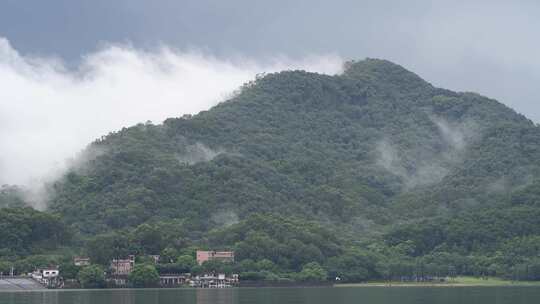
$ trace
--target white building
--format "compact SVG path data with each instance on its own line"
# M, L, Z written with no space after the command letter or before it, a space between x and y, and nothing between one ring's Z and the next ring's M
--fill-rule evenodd
M232 274L229 278L224 274L216 274L218 275L210 274L206 274L203 276L197 276L189 281L191 287L208 288L225 288L232 287L237 285L239 281L238 274Z
M59 275L59 270L55 268L47 268L45 269L38 269L32 273L31 272L31 277L37 280L53 279L58 277Z
M38 269L31 273L29 274L32 278L40 283L45 285L50 288L54 288L58 287L59 282L59 272L58 268L50 267L51 268Z
M90 265L90 259L87 257L74 257L74 265L77 266L86 266Z

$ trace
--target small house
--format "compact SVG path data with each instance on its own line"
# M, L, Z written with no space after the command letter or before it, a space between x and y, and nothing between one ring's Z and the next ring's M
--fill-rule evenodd
M90 258L86 257L74 257L73 261L75 266L86 266L90 265Z
M126 276L130 274L134 267L135 263L135 256L133 255L129 255L127 259L113 259L111 262L110 267L112 271L112 274L116 276L120 275L121 276L126 275Z
M47 267L49 268L37 269L33 272L29 274L31 278L48 287L49 288L55 288L59 286L60 280L58 267Z
M205 251L197 250L196 254L197 262L200 265L206 261L215 260L219 260L223 262L234 262L234 252L232 251Z

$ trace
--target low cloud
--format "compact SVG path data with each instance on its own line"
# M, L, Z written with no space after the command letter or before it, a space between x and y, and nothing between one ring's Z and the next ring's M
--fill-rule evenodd
M432 143L433 147L427 145L417 146L410 150L399 149L396 145L392 143L390 138L386 137L379 141L376 146L377 157L376 164L395 175L401 178L406 189L438 183L451 172L452 167L461 161L468 145L478 137L479 131L477 124L472 121L456 122L450 122L444 118L433 115L428 115L429 119L436 127L438 140Z
M376 149L378 156L376 163L383 168L402 179L405 189L434 184L442 180L449 172L447 157L447 153L442 153L435 155L431 155L427 158L415 158L414 155L425 155L429 154L419 148L413 151L399 151L388 139L384 139L378 142Z
M460 151L464 149L466 144L465 139L465 134L461 128L455 128L451 127L449 123L445 120L441 118L433 117L433 116L429 118L431 118L432 122L436 124L443 138L448 145L454 150Z
M219 227L227 227L239 223L239 218L238 216L235 212L228 210L224 211L219 211L215 213L211 216L211 219L214 224Z
M429 119L436 125L444 142L447 146L445 151L448 155L450 157L466 149L467 144L472 142L478 138L481 132L480 125L473 120L458 121L452 122L442 117L434 115L429 115Z
M26 57L19 54L6 39L0 38L0 128L0 184L40 185L61 173L67 165L66 159L74 156L93 140L112 131L150 120L159 123L169 117L176 117L205 110L225 99L242 84L251 80L259 73L293 69L299 69L328 74L340 73L342 61L338 56L311 56L298 61L282 57L261 61L239 58L224 60L193 51L185 52L163 47L157 51L146 52L123 45L111 45L84 57L80 65L72 69L66 68L61 60L52 58Z
M221 149L214 150L201 143L197 143L195 144L186 146L184 151L177 156L178 160L182 163L185 163L191 165L201 162L206 162L210 161L220 154L225 153L225 151Z

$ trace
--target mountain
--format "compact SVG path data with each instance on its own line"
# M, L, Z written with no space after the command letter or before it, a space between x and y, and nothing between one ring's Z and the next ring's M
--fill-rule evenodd
M416 75L388 61L370 59L348 63L344 74L332 76L296 71L270 74L241 88L235 97L197 115L167 120L161 125L142 124L110 134L93 143L82 157L83 161L55 185L55 194L50 203L51 208L84 233L92 233L136 225L151 220L166 218L184 219L197 230L208 230L231 218L241 219L255 212L292 214L315 220L344 223L354 229L369 230L368 225L383 226L403 217L432 216L473 205L491 204L493 197L530 182L539 174L535 160L540 155L538 129L532 122L496 101L471 93L456 93L434 87Z
M168 119L162 124L144 123L109 134L92 143L78 158L77 164L52 186L47 211L58 216L83 240L90 239L89 243L112 241L110 231L132 235L139 247L128 250L157 251L167 247L204 246L236 249L240 259L254 261L269 260L282 271L299 271L311 261L325 265L331 274L354 280L386 277L409 271L420 257L425 263L467 274L487 273L507 276L526 263L535 263L540 250L534 240L540 237L540 162L540 130L533 122L497 101L472 93L451 91L435 87L399 65L379 59L346 62L343 74L332 76L300 71L287 71L265 75L241 87L232 98L200 114ZM154 235L161 243L144 242L144 235ZM512 255L507 255L507 248L514 248ZM176 232L165 238L166 231Z

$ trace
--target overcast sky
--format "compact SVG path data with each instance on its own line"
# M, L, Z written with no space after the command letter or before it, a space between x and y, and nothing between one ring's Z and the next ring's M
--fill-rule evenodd
M180 49L198 49L219 57L246 56L262 60L281 55L298 58L314 54L336 54L346 59L361 59L367 57L385 58L396 62L416 72L434 84L452 89L476 91L499 100L540 122L540 108L538 101L540 73L540 1L531 0L511 1L430 1L409 0L405 1L367 1L355 0L347 1L287 0L283 1L223 0L77 0L0 0L0 35L8 39L16 50L25 54L59 56L71 63L108 43L129 43L135 47L150 50L162 45Z
M21 180L48 170L47 158L58 161L80 149L92 139L124 126L149 119L156 121L202 110L225 98L230 91L259 72L291 68L299 68L328 73L338 73L341 60L371 57L388 59L402 65L437 86L460 91L474 91L496 99L524 114L536 122L540 122L540 34L540 1L383 1L340 1L294 0L280 1L230 0L176 0L0 0L0 78L3 87L0 93L0 148L0 169L12 174L0 174L0 183ZM20 149L43 149L42 160L37 160L34 154L23 155ZM21 163L26 163L28 168L16 174ZM55 144L47 148L47 141L36 137L48 139ZM59 147L69 147L55 154ZM41 167L36 174L32 168ZM11 161L17 155L19 162Z

